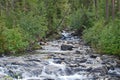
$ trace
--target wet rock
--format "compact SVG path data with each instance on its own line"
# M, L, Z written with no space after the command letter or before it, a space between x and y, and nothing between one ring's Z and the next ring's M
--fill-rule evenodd
M96 57L96 61L102 63L102 61L100 57Z
M31 46L31 50L35 50L42 49L42 47L37 43L36 43Z
M52 62L59 64L60 64L66 59L62 58L52 58L55 60Z
M61 46L61 50L65 50L63 51L69 50L73 50L74 47L72 45L68 45L62 44Z
M82 55L87 55L87 52L85 50L81 49L82 50L79 50Z
M45 42L39 42L40 45L47 45L47 43Z
M110 75L113 77L115 77L120 78L120 72L119 68L117 68L113 70L109 70L108 73Z
M68 66L65 70L66 75L73 75L74 74L73 70L69 67Z
M41 60L35 59L30 59L25 61L30 61L41 62Z
M78 67L78 64L74 63L73 65L72 63L68 65L70 66L68 67Z
M67 40L65 39L71 38L71 34L66 32L67 31L64 31L60 34L62 34L62 38L60 39L65 40Z
M58 75L65 75L65 66L63 65L51 63L52 64L50 64L46 66L45 67L45 73L49 75L51 74Z
M75 54L81 54L81 52L77 50L76 49Z
M105 66L106 66L108 70L114 70L114 66L110 64L105 64Z
M74 68L71 69L75 72L74 73L81 71L85 71L84 70L78 67Z
M74 36L78 36L78 34L74 32L72 32L71 35Z
M114 76L108 78L105 80L120 80L120 78L116 77L112 77Z
M117 63L114 59L110 58L111 59L107 58L102 60L103 62L101 63L111 67L112 68L113 66L113 68L117 66Z
M77 68L73 68L74 73L79 72L84 72L85 71L89 72L93 69L90 67L86 68L88 67L75 67Z
M24 62L12 62L11 65L15 65L27 67L31 66L30 65ZM10 66L9 64L5 65L8 66ZM12 67L13 67L15 66L11 66Z
M8 72L11 77L18 79L18 78L22 78L22 72L21 71L17 71L9 70Z
M46 80L54 80L56 79L52 79L46 78L48 79L43 79Z
M108 73L108 69L104 66L100 66L102 67L93 68L91 71L95 73L99 73L103 76L107 74Z
M92 55L94 54L90 55L90 58L97 58L97 55Z
M116 64L117 62L116 67L119 67L120 69L120 60L116 60Z
M76 64L77 62L80 63L84 63L88 60L84 58L76 58L75 60Z
M42 72L42 68L40 69L41 68L33 70L32 69L31 74L35 76L39 76Z

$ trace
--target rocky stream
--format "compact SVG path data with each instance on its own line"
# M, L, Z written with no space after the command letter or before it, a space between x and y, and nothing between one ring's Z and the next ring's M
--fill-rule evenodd
M42 49L40 50L33 51L34 54L30 55L32 54L17 57L13 56L8 57L4 56L5 57L0 57L0 80L120 80L120 59L114 56L108 55L99 54L95 54L95 52L93 49L86 45L85 44L83 40L76 36L72 36L70 32L68 33L64 33L63 36L65 36L61 39L57 40L49 41L42 45Z

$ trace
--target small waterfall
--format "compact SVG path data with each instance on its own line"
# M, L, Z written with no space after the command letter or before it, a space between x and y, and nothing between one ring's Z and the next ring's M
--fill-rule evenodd
M38 75L40 76L37 76L27 77L28 75L25 75L26 77L22 79L26 80L31 79L48 80L90 80L91 79L92 80L92 76L87 76L82 74L76 73L72 75L68 75L66 74L66 70L65 69L67 68L66 64L62 63L60 64L54 63L54 60L50 59L49 61L48 59L48 64L43 66L43 68L41 74ZM49 70L50 67L51 70Z

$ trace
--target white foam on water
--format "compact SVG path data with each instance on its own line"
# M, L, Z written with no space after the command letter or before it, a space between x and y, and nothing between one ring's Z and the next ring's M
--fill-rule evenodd
M90 80L90 78L87 78L87 76L76 74L68 76L64 75L66 76L55 76L54 74L48 75L49 74L46 74L42 75L38 77L30 77L22 79L22 80L26 80L31 79L29 80L34 79L34 80L39 79L40 80L47 79L60 80L84 80L82 79L86 80ZM91 77L91 79L92 79L92 78Z
M37 76L28 77L28 75L26 74L23 75L25 76L24 79L21 80L30 80L28 79L33 80L31 79L36 80L42 80L47 79L60 80L78 80L76 79L80 80L84 80L82 79L88 80L87 76L85 75L78 74L76 73L72 75L67 75L65 74L65 70L67 66L64 64L58 64L54 63L52 59L48 60L49 65L48 63L48 65L52 66L57 68L57 67L63 71L64 73L63 72L64 75L59 74L57 75L53 73L49 74L46 73L47 67L48 66L44 66L40 75L36 77ZM91 75L91 77L92 77L92 76Z
M80 80L88 78L87 77L83 75L75 74L74 75L66 76L60 76L59 79L62 80L74 80L79 79Z
M7 75L5 72L7 69L0 67L0 75L8 76Z
M51 65L57 67L58 67L64 70L66 67L67 66L63 63L61 64L57 64L53 62L55 60L52 59L48 61L50 66Z

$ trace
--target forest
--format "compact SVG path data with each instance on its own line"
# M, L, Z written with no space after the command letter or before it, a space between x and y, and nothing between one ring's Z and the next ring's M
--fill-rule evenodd
M19 53L28 50L30 46L34 44L37 47L36 43L47 38L56 37L59 33L61 31L65 29L68 29L76 31L76 32L86 43L92 47L99 53L107 54L118 55L120 56L120 0L0 0L0 54L4 54Z

